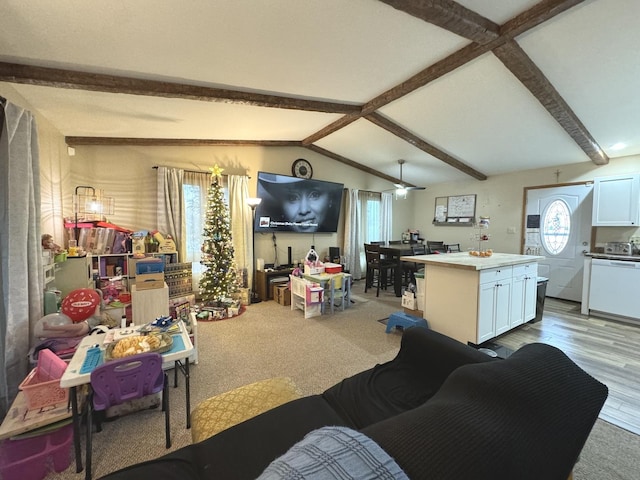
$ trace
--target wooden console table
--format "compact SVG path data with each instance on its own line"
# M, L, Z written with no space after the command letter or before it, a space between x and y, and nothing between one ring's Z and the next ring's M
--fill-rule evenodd
M293 269L287 268L289 269L283 269L271 271L257 270L256 273L256 291L259 297L262 301L273 299L272 293L269 287L270 281L272 278L279 277L287 277L292 273Z

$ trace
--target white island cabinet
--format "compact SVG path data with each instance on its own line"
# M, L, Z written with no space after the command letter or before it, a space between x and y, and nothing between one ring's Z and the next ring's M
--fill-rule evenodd
M428 321L429 328L465 343L478 345L533 319L535 314L537 283L537 262L545 257L538 256L495 253L490 257L474 257L465 252L448 254L402 257L401 260L425 264L425 293L424 318Z

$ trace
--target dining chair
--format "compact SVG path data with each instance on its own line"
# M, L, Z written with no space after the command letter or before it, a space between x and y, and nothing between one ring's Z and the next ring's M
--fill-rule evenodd
M429 254L440 253L446 253L447 251L445 244L441 241L427 241L427 250Z
M385 261L382 256L379 245L371 244L365 244L365 254L367 266L365 280L365 294L369 287L376 286L377 290L376 296L379 296L380 288L386 289L389 282L393 280L395 274L396 262Z
M457 243L455 244L446 244L447 253L448 252L450 253L455 252L461 252L460 245L461 244Z
M92 479L92 421L95 413L96 419L96 431L100 432L102 428L102 416L107 409L113 406L154 394L162 391L162 409L165 414L165 445L167 449L171 447L168 378L162 367L162 356L157 353L149 352L109 361L97 367L91 372L90 379L91 392L88 401L86 449L86 466L85 479Z
M403 261L402 263L404 278L404 282L406 286L410 283L416 284L415 273L421 268L421 264L415 262L407 261ZM412 255L424 255L428 253L424 244L416 244L411 246Z

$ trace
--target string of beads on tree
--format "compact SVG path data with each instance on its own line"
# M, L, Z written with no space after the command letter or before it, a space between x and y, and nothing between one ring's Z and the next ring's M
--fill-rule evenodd
M220 306L223 300L229 297L237 288L236 274L229 210L224 198L222 184L222 170L217 164L211 170L211 183L208 190L206 215L203 236L201 263L206 268L199 283L201 298L208 304L216 304Z

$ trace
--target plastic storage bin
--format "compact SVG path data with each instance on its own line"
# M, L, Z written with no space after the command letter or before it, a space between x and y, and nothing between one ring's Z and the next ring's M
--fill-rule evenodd
M39 352L38 357L37 365L23 381L19 387L25 395L29 411L60 403L66 403L68 400L68 389L60 387L60 379L67 367L66 363L49 349L44 349Z
M19 479L24 480L42 480L50 471L61 472L67 469L71 462L71 448L73 437L73 429L71 423L53 432L30 438L15 440L6 440L0 443L0 479L5 480Z
M136 268L136 275L144 274L159 273L164 273L164 263L162 259L158 258L148 258L146 259L137 261L135 266Z

